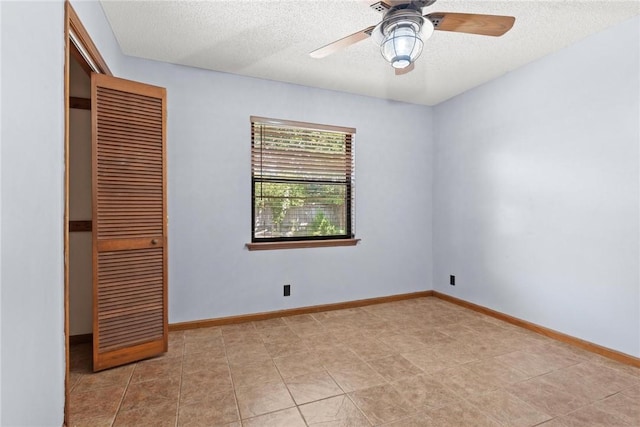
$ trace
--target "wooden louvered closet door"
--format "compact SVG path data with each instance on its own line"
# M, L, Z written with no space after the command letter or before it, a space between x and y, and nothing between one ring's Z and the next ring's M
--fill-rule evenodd
M168 324L167 319L167 227L165 150L166 126L166 89L98 74L92 74L92 200L94 224L93 231L93 369L97 371L153 356L167 351Z

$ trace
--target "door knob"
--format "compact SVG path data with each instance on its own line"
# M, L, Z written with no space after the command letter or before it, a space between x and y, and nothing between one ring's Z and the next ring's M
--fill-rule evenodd
M156 245L158 242L158 240L156 239L152 239L151 242L152 245Z

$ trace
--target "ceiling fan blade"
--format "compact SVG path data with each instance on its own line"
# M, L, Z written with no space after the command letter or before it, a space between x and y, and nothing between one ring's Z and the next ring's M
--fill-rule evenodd
M371 33L375 26L372 26L365 29L355 33L333 42L313 51L309 55L313 58L317 58L315 59L323 58L338 51L370 37Z
M406 74L412 71L415 67L415 63L411 63L410 65L404 68L396 68L395 71L395 75L397 76Z
M455 13L441 12L435 12L424 16L434 23L435 30L456 32L492 36L501 36L511 29L515 21L515 17L509 16L490 15Z

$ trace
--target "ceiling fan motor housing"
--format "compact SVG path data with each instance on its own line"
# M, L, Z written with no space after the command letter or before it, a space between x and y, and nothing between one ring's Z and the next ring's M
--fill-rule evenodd
M437 0L413 0L405 3L394 6L393 7L387 3L383 1L377 1L369 6L376 11L383 13L393 8L397 9L401 8L405 8L409 6L419 9L433 5Z
M395 8L411 7L415 8L419 11L423 8L433 5L436 1L437 0L413 0L403 4L396 5Z

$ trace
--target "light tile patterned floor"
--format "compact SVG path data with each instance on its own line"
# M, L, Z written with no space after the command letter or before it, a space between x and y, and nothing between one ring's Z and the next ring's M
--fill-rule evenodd
M640 426L640 369L618 363L431 297L229 326L172 332L167 355L95 374L90 373L90 347L84 344L71 349L71 384L70 419L73 426L334 426L535 426L557 427L576 426Z

